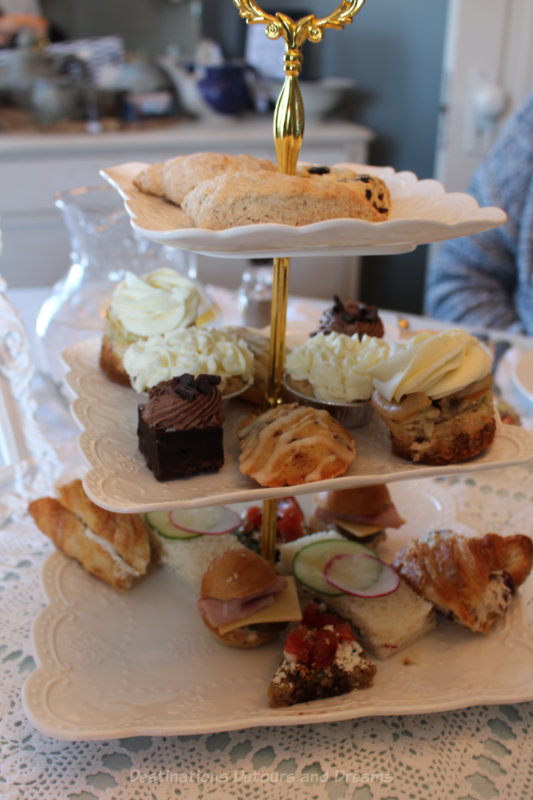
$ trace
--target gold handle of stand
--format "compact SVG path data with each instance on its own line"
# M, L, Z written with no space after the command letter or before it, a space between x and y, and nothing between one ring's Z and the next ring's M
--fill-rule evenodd
M341 29L352 21L366 0L343 0L333 12L326 17L318 18L312 14L295 21L283 13L269 14L264 12L254 0L232 0L247 24L260 23L266 24L266 36L274 40L283 37L286 44L284 59L285 80L277 102L274 114L274 135L279 172L286 174L295 175L304 129L304 107L298 80L302 65L302 48L305 41L321 42L325 28ZM275 258L273 265L273 284L267 397L266 402L271 407L279 402L284 367L286 319L290 258ZM263 501L262 528L262 556L274 564L277 530L277 499Z

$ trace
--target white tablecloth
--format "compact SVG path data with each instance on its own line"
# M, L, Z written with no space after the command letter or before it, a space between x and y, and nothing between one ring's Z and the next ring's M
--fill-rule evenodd
M430 798L473 798L481 800L531 798L531 754L533 750L533 703L461 709L445 713L383 717L308 726L256 728L196 736L139 737L106 741L62 742L38 732L26 718L21 699L23 683L35 666L31 642L31 625L45 604L39 578L43 561L54 549L24 514L6 524L0 531L0 795L8 800L91 800L148 800L168 798L275 798L282 797L359 800L409 798L424 800ZM508 531L518 519L531 520L533 505L533 464L440 480L456 499L459 520L481 532L488 530ZM75 428L65 410L48 395L43 415L47 433L65 463L76 469ZM39 301L24 292L9 293L30 322ZM295 301L290 312L294 322L310 308ZM531 623L533 609L526 609Z

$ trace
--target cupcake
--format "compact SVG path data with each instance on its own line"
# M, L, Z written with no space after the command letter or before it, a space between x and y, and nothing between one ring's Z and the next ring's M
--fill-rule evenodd
M162 382L187 373L197 376L201 374L219 375L220 379L220 390L223 396L228 397L244 390L252 383L254 368L254 356L245 342L237 336L220 329L197 328L194 326L175 330L169 333L138 340L129 346L124 355L123 362L130 383L137 392L142 393Z
M476 338L461 330L453 329L437 333L425 332L406 342L391 344L389 356L369 370L373 381L372 404L388 427L394 455L416 462L435 465L460 462L478 455L493 442L496 426L492 389L491 357Z
M193 325L197 319L202 298L195 283L171 268L162 268L138 277L129 271L115 288L106 316L100 352L100 367L109 379L120 384L129 386L130 380L123 363L124 354L131 344L152 336L161 335Z
M296 347L287 355L285 367L284 389L288 399L328 410L339 422L349 427L361 426L369 421L372 410L370 400L373 388L369 370L387 356L389 347L383 340L365 335L360 340L357 334L349 335L333 332L328 334L318 333L301 345Z
M333 295L333 305L323 313L316 331L311 336L321 333L329 333L334 332L343 333L349 336L356 334L361 338L365 335L375 337L382 338L384 334L384 327L376 306L368 305L357 301L344 303L337 295Z

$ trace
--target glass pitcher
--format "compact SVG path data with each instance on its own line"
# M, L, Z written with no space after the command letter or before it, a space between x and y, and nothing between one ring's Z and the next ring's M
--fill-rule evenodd
M104 184L92 187L80 187L56 193L55 204L60 210L70 238L70 267L65 276L54 285L49 296L42 305L36 320L37 361L40 369L60 387L65 370L59 355L65 347L85 338L101 336L107 307L114 288L127 271L142 275L162 267L172 267L191 278L196 279L196 264L194 256L183 251L154 243L136 234L132 228L121 198L111 186Z

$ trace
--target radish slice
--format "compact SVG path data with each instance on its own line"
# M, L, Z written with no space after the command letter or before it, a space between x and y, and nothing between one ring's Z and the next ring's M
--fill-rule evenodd
M235 531L241 524L241 517L237 512L226 506L220 505L216 506L209 506L190 509L173 509L169 515L169 520L175 527L193 534L218 535Z
M383 562L377 557L363 553L356 554L350 553L334 555L326 564L324 568L324 579L331 586L346 594L358 597L381 597L392 593L397 590L400 583L400 578L393 568Z

